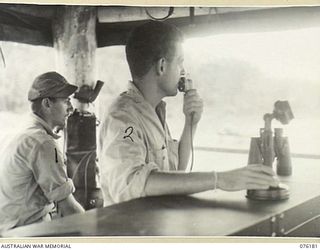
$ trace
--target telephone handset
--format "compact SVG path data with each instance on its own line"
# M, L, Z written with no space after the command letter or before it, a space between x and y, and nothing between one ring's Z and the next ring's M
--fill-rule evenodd
M192 81L189 77L188 75L182 75L179 80L178 85L178 89L180 92L184 92L185 93L190 90L193 89L193 85Z

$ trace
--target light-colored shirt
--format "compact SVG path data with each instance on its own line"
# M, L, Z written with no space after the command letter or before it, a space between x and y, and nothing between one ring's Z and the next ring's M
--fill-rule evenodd
M66 166L64 165L63 156L54 139L59 138L52 131L46 122L36 115L32 115L31 122L26 129L23 130L12 139L6 147L1 149L0 156L0 232L14 227L29 224L47 219L54 206L53 202L59 201L68 197L74 190L74 186L72 180L67 177L66 170Z
M99 155L101 175L101 185L104 197L104 205L107 205L145 196L145 185L148 177L151 171L166 171L177 170L178 162L178 142L171 138L165 119L165 102L162 101L155 109L146 101L140 91L136 88L134 84L130 83L129 90L121 94L111 106L107 115L101 126L99 140Z

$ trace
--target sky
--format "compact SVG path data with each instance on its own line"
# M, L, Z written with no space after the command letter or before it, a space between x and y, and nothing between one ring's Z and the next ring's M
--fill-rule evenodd
M320 76L320 48L319 44L320 38L320 27L318 28L312 28L297 30L275 32L271 32L239 34L226 34L207 37L189 39L185 42L184 46L187 51L195 51L189 56L194 58L197 54L206 54L210 49L210 55L219 58L234 56L233 57L247 61L256 65L266 74L274 74L280 77L285 77L289 75L293 77L302 77L312 80L319 80Z

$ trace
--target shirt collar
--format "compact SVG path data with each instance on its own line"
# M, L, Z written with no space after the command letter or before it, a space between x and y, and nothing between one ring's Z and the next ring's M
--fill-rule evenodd
M55 139L59 139L60 137L59 135L55 134L51 128L50 128L49 124L40 117L37 115L33 113L32 112L31 117L32 121L34 125L43 127L47 133L53 137Z
M133 82L134 81L129 81L128 88L128 93L135 101L135 102L139 103L144 102L149 104L150 105L145 99L141 92L140 91ZM158 105L157 105L156 109L165 109L166 105L166 104L162 99Z
M156 107L155 110L154 110L149 102L147 102L142 94L135 84L131 81L129 81L128 94L132 98L133 98L136 103L141 103L145 105L156 113L161 122L163 127L165 126L166 120L166 101L165 103L162 99L160 102Z
M133 98L135 102L139 103L142 102L146 102L146 101L141 92L140 91L133 82L134 81L129 81L128 86L128 91L127 93Z

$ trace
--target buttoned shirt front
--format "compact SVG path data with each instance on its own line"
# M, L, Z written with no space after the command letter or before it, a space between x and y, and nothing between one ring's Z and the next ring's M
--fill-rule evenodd
M46 122L36 115L32 115L31 122L27 127L14 137L6 147L1 149L0 156L0 232L14 227L28 224L40 221L48 217L48 213L52 210L54 206L53 202L62 200L69 196L74 190L74 186L72 180L67 177L66 170L66 166L64 165L63 156L54 139L59 138L52 131Z
M166 104L162 101L155 109L146 101L141 93L132 82L130 83L129 90L121 94L119 98L112 104L107 116L101 126L99 141L99 155L101 174L101 184L104 196L104 205L108 205L136 198L145 196L145 185L148 177L151 171L168 171L177 170L178 162L178 142L171 138L168 127L165 120L165 108Z

